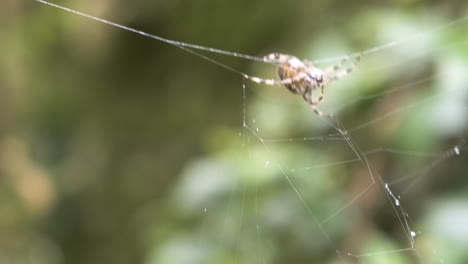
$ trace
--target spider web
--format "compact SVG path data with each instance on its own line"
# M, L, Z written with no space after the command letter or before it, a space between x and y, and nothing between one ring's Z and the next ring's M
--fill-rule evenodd
M364 129L375 126L401 112L406 112L410 109L433 103L443 92L418 100L414 103L393 108L390 112L356 126L346 129L338 120L336 124L325 122L339 133L334 133L293 138L271 138L264 135L257 119L244 116L243 129L243 137L247 137L248 147L256 141L267 151L260 158L257 153L251 154L261 165L263 157L265 167L274 167L284 178L303 206L324 240L328 242L331 248L334 248L340 259L345 256L358 259L376 257L382 258L382 255L400 254L405 253L414 254L417 263L433 263L420 253L415 239L423 233L411 219L409 214L404 207L404 200L410 190L419 184L424 177L428 177L429 172L440 164L463 154L467 148L463 138L457 138L458 143L445 150L439 151L410 151L401 149L382 147L362 151L352 136ZM393 220L397 222L400 227L403 239L400 243L402 247L395 246L370 252L355 252L352 248L341 248L327 231L327 226L337 222L341 222L349 217L368 199L376 199L376 194L368 194L375 191L386 200L386 205L378 205L393 212ZM359 189L353 191L346 200L332 206L330 211L313 209L317 206L317 200L309 198L312 187L315 181L329 181L330 175L323 168L334 169L334 167L348 167L351 163L364 169L359 174L362 182L364 174L367 178L361 185ZM325 158L321 158L321 153L309 153L303 164L297 164L297 161L283 161L288 158L274 158L284 151L280 145L285 144L291 145L297 143L323 151L329 148L334 148L338 145L349 150L345 157L337 158L333 152L324 154ZM391 154L396 159L414 160L420 167L407 171L401 175L397 174L388 179L384 178L381 171L371 162L374 157L385 153ZM385 92L353 100L350 104L371 98L385 96L390 93L413 88L417 84L424 83L428 79L422 79L411 84L389 90ZM353 173L341 172L346 177L357 177ZM443 258L436 256L437 261L444 262ZM329 158L334 160L325 162L320 160ZM316 237L320 234L311 232L311 236ZM244 82L244 100L246 101L245 93L246 85ZM311 176L315 179L302 180ZM390 256L389 260L396 259ZM314 162L317 158L320 162Z
M468 40L421 49L400 60L390 60L392 49L409 45L448 30L466 26L468 17L463 17L430 30L348 55L354 57L364 53L363 61L355 73L328 87L325 97L327 103L318 107L339 117L331 120L317 117L303 101L286 93L286 89L272 89L240 79L243 102L241 130L234 138L228 137L234 143L216 157L208 157L188 165L173 193L175 202L185 212L194 212L201 221L183 239L177 238L159 247L156 255L149 258L151 263L208 263L221 259L218 263L274 263L281 254L275 249L287 248L288 239L304 247L301 252L309 252L311 259L320 254L328 263L414 263L445 262L444 253L435 250L441 246L432 241L431 230L420 228L411 213L419 208L406 209L406 202L425 199L417 196L419 188L439 177L451 177L451 171L443 173L437 168L449 170L462 159L466 159L466 114L467 80L463 73L468 70L467 64L462 60L453 59L443 68L419 78L404 80L399 87L385 87L379 91L360 95L363 91L348 89L370 81L366 76L396 72L395 68L419 61L429 54L440 53L467 46ZM403 137L406 130L418 129L418 121L433 123L432 130L420 131L419 138L439 141L430 149L403 149L393 142L396 134ZM174 45L236 73L244 73L197 53L195 49L258 61L262 58L169 40L157 37L161 41ZM345 117L348 112L362 106L371 101L375 105L355 123L349 123ZM382 219L392 222L397 230L382 230L378 223ZM341 60L343 55L312 61L320 65ZM284 243L278 238L291 225L293 234L284 234ZM382 134L379 139L369 142L366 137L373 134ZM295 261L294 256L282 256L290 264ZM209 232L211 228L220 232ZM143 32L129 28L136 33Z
M415 199L410 193L427 177L443 177L431 174L432 170L443 164L466 156L467 147L464 138L465 130L458 130L452 139L454 143L440 150L411 150L388 147L371 148L363 150L354 136L372 129L379 131L378 127L389 120L424 108L433 113L446 106L436 103L443 97L454 97L464 85L462 80L448 88L441 89L413 101L391 106L384 112L359 124L343 125L338 118L332 121L317 118L304 102L286 104L279 98L253 91L257 96L251 104L246 90L250 87L257 89L259 85L243 80L243 102L242 145L249 160L254 160L258 167L263 164L265 172L261 173L254 169L244 172L256 181L252 199L256 200L253 219L262 219L246 224L252 219L244 220L246 193L242 191L242 199L238 216L239 241L236 250L240 263L272 263L276 255L264 245L268 233L276 231L271 219L283 214L279 208L267 216L260 212L258 204L263 192L268 192L264 178L254 173L280 176L289 189L289 199L291 192L304 211L299 217L310 219L310 226L304 227L303 234L298 236L305 245L318 251L332 249L337 256L330 259L329 263L349 263L356 259L360 263L445 263L443 254L425 245L421 246L430 235L430 230L423 230L411 219L411 214L405 207L405 199ZM356 216L369 201L375 199L377 204L364 223L368 225L375 225L372 220L382 214L394 221L399 228L397 240L374 247L370 245L358 246L360 233L352 230L367 229L358 226L363 223L358 220L361 216ZM460 75L440 70L439 72L407 83L398 87L391 87L382 92L363 96L358 95L339 104L333 112L343 113L353 106L371 100L385 101L389 97L419 89L429 89L428 83L443 77L449 78ZM289 127L302 129L300 122L309 122L309 128L322 121L321 134L311 135L307 132L301 137L277 137L277 132L270 124L276 116L302 116L301 121L292 122ZM414 53L403 61L390 63L371 68L360 67L359 71L364 75L386 70L420 58L429 53L466 45L464 41ZM370 54L427 36L466 19L462 18L428 32L416 35L401 41L395 41L348 56L353 57L363 54ZM408 168L389 175L376 164L384 155L403 163L407 161ZM343 181L343 177L352 182L359 182L358 186L343 186L345 194L335 193L333 189L317 190L313 185L328 186L322 182ZM243 233L252 234L257 240L257 245L249 247L257 252L257 259L249 260L246 256L249 249L240 245L249 240ZM353 233L354 241L343 242L339 234L333 233L337 226L340 231ZM317 60L315 64L341 60L343 56ZM292 158L284 155L290 149L295 149L304 155L297 157L291 152ZM333 149L348 149L343 156L338 156ZM275 204L287 212L286 206L296 207L292 202L288 205ZM344 223L347 219L354 219L358 224ZM459 111L464 111L465 105L457 105ZM437 122L440 116L436 114L431 122ZM294 261L294 257L286 257L285 262ZM290 221L294 223L294 219L287 219L283 224ZM267 113L257 112L265 108ZM250 111L251 105L258 110ZM458 124L467 122L457 119ZM339 171L337 176L332 171ZM188 193L186 189L180 193ZM329 202L323 207L325 200ZM466 69L466 64L460 67Z

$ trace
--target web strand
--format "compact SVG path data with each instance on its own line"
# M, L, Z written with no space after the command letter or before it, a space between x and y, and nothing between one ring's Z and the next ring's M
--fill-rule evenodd
M273 159L277 169L299 200L330 246L334 248L340 257L347 256L358 258L405 252L415 252L421 264L425 262L416 249L416 244L411 221L400 201L401 197L392 190L391 186L413 180L400 194L405 193L426 173L440 163L456 155L460 155L460 151L468 149L464 142L444 152L425 151L413 151L382 147L363 151L352 137L352 133L388 118L390 116L428 102L442 95L442 92L424 98L414 103L398 107L378 117L346 130L338 119L329 120L325 118L320 119L337 132L324 136L278 139L267 139L262 136L257 129L251 128L247 123L246 100L246 74L198 52L196 50L236 57L254 61L265 62L263 58L249 55L172 40L151 34L103 19L42 0L33 0L41 3L84 17L153 39L175 46L223 68L243 76L242 84L243 110L242 116L243 120L241 136L243 149L248 142L245 131L253 135L270 154L273 154L269 144L285 142L306 141L344 142L354 157L345 160L330 162L324 162L317 165L290 169ZM355 254L350 252L340 251L331 234L327 232L324 226L355 203L374 187L381 190L391 205L393 214L409 242L409 247L404 246L400 249L359 254ZM299 189L300 185L296 184L296 179L292 177L292 173L313 170L319 168L335 166L341 166L355 163L360 163L369 179L369 183L354 196L327 216L318 218L303 194ZM423 158L438 158L430 164L425 166L423 170L418 170L388 182L386 182L369 161L370 156L379 153L385 153L396 155ZM468 20L468 16L466 16L435 28L400 40L394 41L359 52L353 53L346 56L353 57L371 54L403 44L466 21ZM357 101L381 97L428 81L440 76L439 74L407 84L384 92L358 98ZM246 194L244 189L242 193L242 202L241 213L238 225L239 233L236 244L236 250L239 255L243 230L248 223L244 214ZM257 243L257 250L261 263L266 262L260 245L262 232L258 221L256 225ZM344 56L316 60L312 63L322 63L343 60ZM205 208L202 230L199 241L206 240L205 222L206 212ZM255 214L258 215L258 189L255 185ZM356 103L352 100L349 104ZM226 212L225 221L228 217Z
M234 69L215 60L205 56L190 49L200 50L203 51L241 58L249 60L269 63L262 57L254 56L246 54L203 46L169 39L132 28L91 15L43 0L32 0L34 1L72 13L76 15L84 17L122 29L131 32L169 44L180 48L202 58L218 65L224 68L242 75L245 76L246 74ZM313 60L310 62L317 64L340 61L347 57L351 58L355 58L359 56L363 56L378 52L382 50L391 48L396 46L422 37L433 33L456 25L464 22L468 20L468 16L465 16L458 19L434 28L434 29L423 32L395 41L393 41L358 52L352 53L352 54Z
M47 1L41 0L33 0L65 11L100 22L119 28L141 35L167 43L175 46L180 47L205 51L212 53L216 53L224 55L247 59L257 61L263 61L263 58L244 54L236 52L234 52L213 48L208 47L184 42L172 40L155 35L129 27L113 22L84 13L65 7Z
M201 50L209 52L251 60L264 62L263 58L253 56L214 48L212 48L194 44L167 39L162 37L132 28L113 22L84 13L65 7L52 3L42 0L32 0L34 1L57 8L68 12L100 22L106 24L131 32L169 44L175 46L192 54L217 65L230 71L234 72L243 76L246 76L246 74L222 63L209 57L197 52L191 49Z
M431 30L429 30L415 34L409 37L403 38L399 40L393 41L377 46L358 52L353 53L348 55L344 55L335 57L313 60L312 63L317 64L332 62L339 61L344 58L349 57L354 58L360 56L364 56L397 46L398 45L415 40L434 33L435 32L443 30L455 25L468 21L468 16L465 16L447 23L436 27Z

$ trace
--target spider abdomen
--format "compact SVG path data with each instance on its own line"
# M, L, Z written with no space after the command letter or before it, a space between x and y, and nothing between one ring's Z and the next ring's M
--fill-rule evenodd
M291 56L291 57L280 65L278 69L278 74L281 80L297 78L296 77L300 74L307 72L307 67L303 62L296 58ZM302 78L298 80L284 85L287 88L293 93L302 95L309 90L308 83L310 78L306 77L307 78Z
M332 117L332 115L324 113L317 109L317 105L323 101L324 88L331 82L339 79L349 74L356 66L360 59L360 55L357 57L355 62L347 69L337 72L350 57L344 57L340 63L324 70L317 68L310 62L306 60L300 60L296 57L290 55L278 53L272 53L263 57L263 61L267 63L271 63L279 65L278 70L278 74L281 80L279 81L272 79L263 79L258 77L250 76L246 74L242 74L245 78L257 83L272 85L279 85L284 86L293 93L301 95L305 101L309 104L317 115L321 116Z

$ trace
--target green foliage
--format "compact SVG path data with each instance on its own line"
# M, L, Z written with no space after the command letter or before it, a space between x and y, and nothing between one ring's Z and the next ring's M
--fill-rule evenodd
M445 156L401 154L382 151L368 156L374 178L342 137L326 122L317 117L301 99L284 88L263 86L247 82L244 99L241 76L172 46L31 1L7 1L0 12L2 48L0 61L0 263L162 263L220 264L243 263L420 263L418 255L428 263L467 263L466 240L456 232L466 234L466 205L468 201L466 154ZM340 56L406 38L394 46L365 56L355 73L327 87L321 111L337 113L346 129L358 128L351 135L362 151L381 148L400 149L428 154L447 150L467 139L467 21L443 28L437 28L466 14L466 1L396 1L392 4L334 1L156 1L56 1L62 5L160 36L221 49L262 56L270 52L281 52L312 60ZM394 189L411 218L408 224L417 232L415 251L389 252L412 247L398 218L381 182L391 182L409 175L416 180ZM207 54L217 60L243 72L267 78L276 78L274 67L237 58ZM363 257L339 256L337 250L357 255L371 253ZM358 196L373 180L376 186ZM360 129L370 119L373 123Z

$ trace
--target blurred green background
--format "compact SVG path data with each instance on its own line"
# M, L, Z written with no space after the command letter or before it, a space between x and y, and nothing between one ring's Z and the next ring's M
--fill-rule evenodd
M172 46L81 17L29 0L6 0L0 9L0 220L0 263L134 263L161 264L184 263L199 264L220 263L468 263L468 166L465 141L468 137L468 20L442 28L437 27L468 15L468 2L463 0L443 1L402 0L396 1L291 1L254 0L222 1L211 0L54 1L62 5L166 38L259 56L274 52L281 52L312 60L340 56L398 40L397 45L365 56L354 73L328 87L321 110L336 114L362 152L367 151L372 175L339 134L323 120L314 115L303 101L283 88L264 86L247 82L245 91L241 76ZM240 71L267 78L275 78L275 67L238 58L206 54ZM410 217L398 218L403 213L386 194L382 182L388 182ZM409 229L416 233L414 251L408 237ZM361 257L339 256L336 250L357 255L371 253ZM414 152L385 151L385 148ZM318 65L325 68L333 62ZM459 147L460 156L452 149Z

